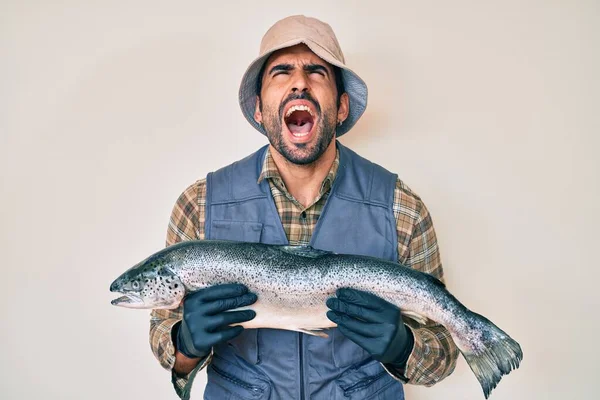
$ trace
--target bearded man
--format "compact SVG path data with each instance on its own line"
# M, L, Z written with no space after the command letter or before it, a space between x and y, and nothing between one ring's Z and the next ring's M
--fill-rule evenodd
M244 159L209 174L186 189L179 198L173 210L168 231L167 246L185 240L219 239L287 245L306 245L338 253L372 256L397 262L444 279L437 241L430 214L421 199L394 174L354 153L334 139L349 131L364 112L367 104L367 87L363 80L347 66L335 35L330 26L314 18L292 16L279 21L268 30L261 43L260 56L250 64L242 80L239 99L243 113L252 126L268 138L269 144ZM372 294L346 288L338 290L335 298L327 299L328 318L338 326L329 330L326 338L286 330L266 329L245 329L236 324L253 319L256 314L250 309L231 311L254 303L258 298L241 284L228 284L210 287L188 295L178 310L152 310L150 341L155 355L163 366L171 371L175 388L180 398L189 399L192 381L199 370L207 367L206 399L404 399L403 384L433 385L454 371L458 351L446 329L431 321L425 325L402 319L399 308Z

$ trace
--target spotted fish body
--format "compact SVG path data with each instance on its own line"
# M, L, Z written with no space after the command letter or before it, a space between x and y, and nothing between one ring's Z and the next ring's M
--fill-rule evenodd
M484 317L470 311L445 289L443 283L429 275L395 263L370 257L336 254L306 247L280 246L235 242L206 240L183 242L161 250L127 271L112 283L110 290L126 295L112 302L116 305L133 308L176 308L187 293L218 284L239 283L246 285L259 299L250 308L256 311L256 318L241 325L247 328L269 328L293 330L325 336L322 330L336 325L326 317L326 299L334 296L337 288L348 287L370 292L396 305L408 316L420 321L430 319L445 326L481 384L486 398L502 377L518 366L523 356L519 344Z

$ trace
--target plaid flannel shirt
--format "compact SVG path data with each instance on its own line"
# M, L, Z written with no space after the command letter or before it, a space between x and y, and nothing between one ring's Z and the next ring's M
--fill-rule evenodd
M394 193L393 209L397 224L399 263L432 275L443 281L443 271L435 232L430 214L420 198L398 178ZM413 320L405 319L414 336L414 348L408 359L405 371L398 371L385 364L385 369L395 378L405 383L430 386L451 374L455 367L458 351L449 333L443 326L431 321L421 326ZM291 245L305 245L309 243L320 215L326 202L339 165L339 153L322 184L318 197L305 208L287 190L268 149L258 183L267 179L288 240ZM169 223L166 242L167 246L186 240L203 240L205 235L206 179L201 179L187 188L178 199L173 209ZM175 349L171 335L172 327L182 319L182 307L174 310L152 310L150 325L150 343L153 353L165 369L172 370L175 362ZM198 371L206 366L212 359L209 355L189 374L181 378L172 371L172 379L176 392L181 396L185 387Z

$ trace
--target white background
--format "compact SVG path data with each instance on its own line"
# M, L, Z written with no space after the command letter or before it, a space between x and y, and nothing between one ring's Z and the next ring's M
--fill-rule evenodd
M0 398L9 399L175 399L168 373L157 364L148 347L148 312L112 307L109 285L122 271L163 246L168 218L176 198L185 187L208 172L247 155L267 141L244 120L236 100L239 81L248 64L256 57L261 37L274 21L300 12L327 21L334 28L350 65L369 84L369 108L356 127L341 140L353 150L399 174L424 200L432 213L439 238L449 288L468 306L491 319L521 343L525 355L521 368L503 379L491 399L593 399L598 369L598 208L599 196L600 4L596 1L304 1L300 2L158 1L64 1L0 1L0 225L1 261ZM433 388L407 387L408 399L484 399L477 382L462 357L454 374ZM202 398L204 376L196 381L193 398Z

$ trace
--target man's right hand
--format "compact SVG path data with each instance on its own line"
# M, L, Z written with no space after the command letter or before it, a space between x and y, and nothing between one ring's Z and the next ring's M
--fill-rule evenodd
M253 310L227 311L236 308L250 305L256 302L258 296L248 292L247 286L236 284L225 284L210 287L190 294L184 299L183 312L183 318L177 334L177 350L188 358L203 358L210 354L212 347L218 344L232 339L240 334L244 328L239 326L228 327L232 324L252 320L256 314Z

